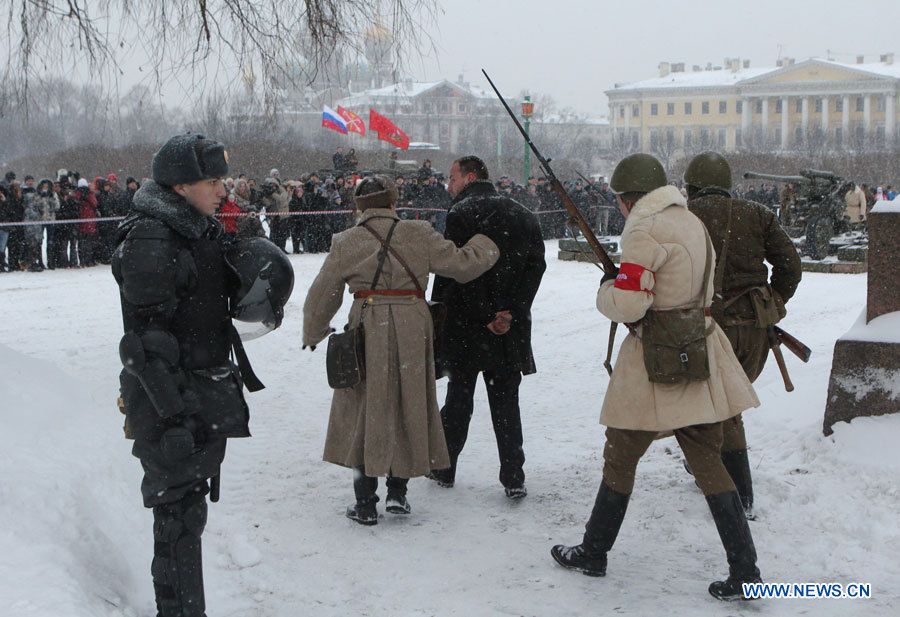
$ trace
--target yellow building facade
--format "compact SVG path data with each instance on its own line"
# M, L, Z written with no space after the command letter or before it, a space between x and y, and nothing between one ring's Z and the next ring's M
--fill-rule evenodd
M655 153L666 157L709 149L731 151L747 149L788 151L810 148L859 150L892 146L898 142L900 65L894 65L892 54L886 54L876 63L845 64L829 60L811 59L797 63L789 59L772 68L750 68L749 62L729 58L723 66L685 71L683 64L660 63L660 77L630 84L618 85L607 92L613 143L622 148Z

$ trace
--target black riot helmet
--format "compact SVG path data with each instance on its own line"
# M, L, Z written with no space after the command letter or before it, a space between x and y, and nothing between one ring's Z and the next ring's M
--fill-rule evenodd
M294 277L293 269L285 253L273 243L264 238L255 237L236 242L226 250L225 258L226 262L237 277L239 283L231 298L231 316L239 321L264 324L270 331L280 326L283 316L283 309L293 291Z

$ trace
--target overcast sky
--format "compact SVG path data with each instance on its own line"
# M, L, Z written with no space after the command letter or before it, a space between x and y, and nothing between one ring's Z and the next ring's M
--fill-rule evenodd
M774 66L779 54L801 60L812 56L825 57L829 49L836 60L853 63L857 54L866 54L866 61L877 61L879 54L900 50L900 0L741 0L683 0L679 1L621 0L440 0L445 12L434 32L439 54L409 67L416 78L429 79L444 77L455 80L461 71L467 80L487 86L479 70L485 67L503 93L513 95L524 89L552 95L562 106L571 106L588 115L607 115L605 92L617 82L627 82L656 77L660 61L685 62L687 66L712 62L720 66L726 56L750 59L752 67Z

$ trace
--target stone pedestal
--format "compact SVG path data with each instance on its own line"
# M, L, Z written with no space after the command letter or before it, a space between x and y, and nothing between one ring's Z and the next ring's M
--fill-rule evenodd
M866 309L854 326L836 342L829 385L823 429L826 435L832 434L832 424L842 421L849 421L857 417L881 415L900 412L900 202L880 202L871 211L868 221L869 236L868 255L868 284Z

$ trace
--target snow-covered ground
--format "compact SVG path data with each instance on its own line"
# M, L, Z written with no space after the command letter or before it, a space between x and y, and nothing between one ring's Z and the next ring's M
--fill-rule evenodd
M291 256L298 280L281 330L246 345L267 390L249 396L253 439L232 441L223 471L221 503L212 505L204 543L208 614L219 616L633 615L896 615L900 604L900 416L865 419L837 426L833 437L823 438L821 429L833 344L854 322L865 301L866 275L806 274L784 326L814 349L809 365L787 357L797 391L787 395L772 361L756 384L763 406L746 414L760 520L752 524L764 580L782 582L869 582L874 596L868 600L768 600L741 605L721 604L706 594L707 583L726 574L725 558L704 500L680 465L681 454L673 439L657 442L642 462L630 508L604 579L590 578L558 568L548 554L552 544L578 542L600 479L603 430L597 419L607 380L601 365L609 325L593 308L599 273L592 265L556 261L554 243L548 243L548 269L534 309L537 374L524 380L521 392L529 498L510 504L498 483L496 451L483 389L478 391L476 412L454 490L442 489L421 478L410 483L411 518L383 517L375 528L364 528L342 517L352 498L351 472L320 461L331 393L326 383L323 352L300 351L301 306L323 256ZM0 448L0 615L56 617L153 616L149 566L152 551L151 514L140 506L140 467L122 436L122 418L116 407L120 319L117 290L108 268L0 275L0 393L3 442Z

